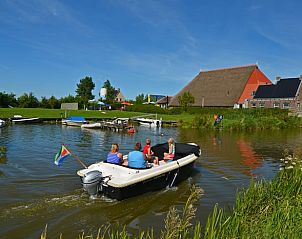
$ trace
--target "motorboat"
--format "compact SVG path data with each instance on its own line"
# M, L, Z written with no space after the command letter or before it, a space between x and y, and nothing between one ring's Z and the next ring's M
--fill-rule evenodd
M125 166L109 163L105 161L96 163L89 166L88 168L79 170L77 173L80 177L83 188L91 197L95 197L98 195L103 195L110 198L121 200L147 192L173 186L190 176L192 171L195 160L201 155L200 147L193 143L176 143L175 150L175 157L173 161L169 162L165 162L161 160L159 166L152 163L148 164L148 167L143 169L132 168ZM154 145L151 149L158 158L163 159L164 152L168 152L168 143Z
M71 126L80 127L84 124L85 124L89 123L85 120L85 118L81 116L72 116L65 119L62 119L62 124L64 125Z
M9 119L14 123L24 123L22 124L31 123L35 123L40 122L41 119L37 117L24 117L20 115L15 115Z
M0 128L4 127L6 124L6 122L4 120L0 119Z
M162 125L162 120L155 119L141 118L136 118L135 120L139 122L140 125L152 127L161 127Z

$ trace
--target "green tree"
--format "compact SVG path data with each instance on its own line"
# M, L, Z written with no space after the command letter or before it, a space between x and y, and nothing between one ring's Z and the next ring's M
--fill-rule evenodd
M51 96L48 101L49 101L49 104L52 109L56 109L60 108L60 103L58 99L57 99L53 96Z
M18 99L19 107L24 108L35 108L39 106L39 102L37 98L34 96L32 92L28 93L30 94L25 93L21 96Z
M104 99L105 103L112 104L114 102L116 91L115 89L111 84L109 80L106 80L104 83L103 88L106 88L107 90L107 95L105 101Z
M190 92L184 92L182 95L178 96L178 101L180 106L186 111L188 107L192 106L195 102L195 98L193 96Z
M138 94L140 95L136 96L135 100L137 104L139 104L143 103L145 99L145 95L142 93L143 94Z
M92 77L90 77L86 76L85 78L81 79L79 84L77 84L77 90L76 88L77 97L81 97L83 99L84 105L84 109L86 104L87 106L88 101L94 99L94 95L92 95L92 90L94 89L95 85L92 80Z
M10 106L16 107L18 104L16 97L15 99L15 94L11 93L9 94L4 92L0 92L0 107L5 108L6 108Z
M51 108L50 103L49 105L49 101L46 97L41 97L40 106L40 107L45 108Z
M60 100L61 103L73 103L77 102L77 101L76 97L73 96L69 94L68 96L64 97L63 96Z

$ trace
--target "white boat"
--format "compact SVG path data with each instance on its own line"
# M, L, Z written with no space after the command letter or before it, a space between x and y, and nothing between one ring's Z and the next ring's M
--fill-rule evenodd
M114 199L120 200L151 191L159 190L168 186L171 187L190 176L195 161L201 154L199 146L195 144L188 144L176 143L175 150L175 157L173 161L165 163L164 161L160 161L160 165L149 164L150 167L143 169L139 169L108 163L104 161L90 165L87 169L79 170L77 173L80 177L84 189L89 195L94 196L101 194ZM159 144L152 147L154 154L160 158L163 158L163 153L168 151L168 143L163 144Z
M9 119L14 123L25 123L23 124L30 123L36 123L40 121L40 118L36 117L28 118L29 117L24 117L20 115L13 115L15 116Z
M102 128L102 124L98 122L95 123L83 124L82 123L81 128L92 129L97 129Z
M85 118L81 116L72 116L65 119L62 119L62 124L64 125L71 126L80 127L84 124L85 124L89 123L85 120Z
M4 127L6 124L6 122L4 120L0 119L0 128Z
M140 125L152 127L161 127L162 125L162 120L153 119L143 118L136 118L136 122L137 120L140 124Z

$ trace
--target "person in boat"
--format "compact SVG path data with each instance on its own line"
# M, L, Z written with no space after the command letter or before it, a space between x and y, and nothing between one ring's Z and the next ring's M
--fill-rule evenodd
M123 155L122 154L118 152L119 148L119 145L115 143L114 144L113 143L111 147L111 151L108 155L107 158L107 162L110 163L122 165L122 164L126 164L123 159Z
M175 153L175 142L173 138L169 138L168 143L169 148L168 153L164 153L164 159L165 161L172 160L174 159Z
M127 132L130 134L132 134L136 132L136 131L133 125L131 123L128 127Z
M128 155L128 167L133 168L146 168L147 166L147 158L146 158L144 153L141 150L141 143L137 142L134 147L134 151L131 151Z
M146 143L143 149L143 153L149 162L152 162L157 165L159 164L159 160L158 157L154 156L153 154L154 154L151 149L151 140L152 139L148 138L146 139Z

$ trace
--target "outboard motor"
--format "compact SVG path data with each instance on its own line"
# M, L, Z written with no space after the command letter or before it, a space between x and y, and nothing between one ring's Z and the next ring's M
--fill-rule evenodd
M95 171L90 171L84 174L84 175L82 178L82 184L85 191L91 196L95 196L99 193L98 192L102 190L101 182L102 180L102 172L94 170Z

